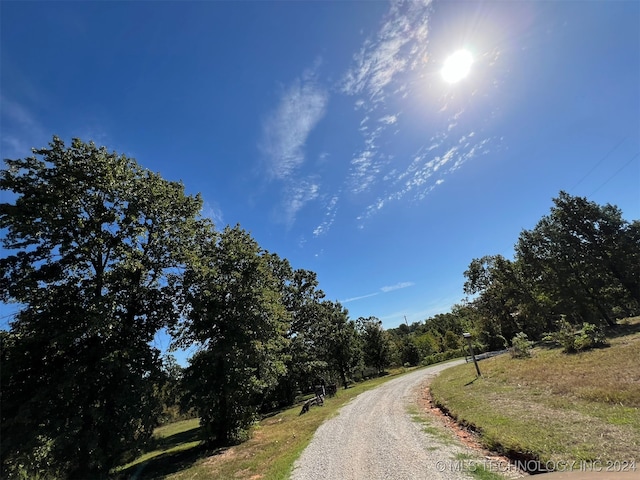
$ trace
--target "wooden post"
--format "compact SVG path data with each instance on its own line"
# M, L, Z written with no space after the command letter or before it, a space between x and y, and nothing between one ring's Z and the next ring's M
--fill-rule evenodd
M479 377L481 377L481 373L478 364L477 360L474 354L471 338L471 334L464 331L463 336L466 340L467 340L472 358L473 358L474 363L478 378Z

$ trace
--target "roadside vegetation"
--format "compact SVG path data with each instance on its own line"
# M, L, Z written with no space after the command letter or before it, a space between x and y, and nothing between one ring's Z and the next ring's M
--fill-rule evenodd
M266 480L284 480L288 478L294 463L310 441L317 428L326 420L336 415L339 409L362 392L374 388L408 370L402 368L391 370L387 375L358 383L347 390L339 390L334 397L326 398L323 406L311 408L308 413L300 416L300 405L280 411L266 417L253 426L249 440L233 447L206 448L198 419L179 422L156 429L149 451L114 472L114 478L136 478L141 480L158 478L177 479L246 478L258 478Z
M375 316L352 319L342 304L326 298L315 272L292 266L287 259L266 250L240 225L218 228L203 215L200 195L187 195L184 184L164 179L123 155L74 138L69 146L55 136L48 147L33 150L32 157L7 161L0 173L0 191L8 192L0 206L1 257L0 262L0 301L16 305L16 312L0 335L1 415L0 475L6 478L105 478L116 468L158 448L154 428L178 420L200 419L197 439L191 429L167 436L179 440L170 456L192 455L195 441L204 453L249 441L262 430L253 428L260 418L290 408L320 385L345 388L357 382L382 375L389 369L431 364L467 354L462 333L470 332L476 353L507 348L527 358L529 341L553 340L569 351L583 351L603 345L602 327L614 327L618 318L640 314L640 221L625 221L619 208L559 192L549 214L519 236L512 261L496 254L472 260L464 274L466 299L446 313L386 330ZM194 353L185 367L157 348L154 339L160 333L171 337L171 348L193 348ZM531 361L556 361L536 354Z
M467 364L446 370L432 382L431 391L435 403L449 413L460 423L478 432L481 442L489 449L503 453L517 460L535 460L528 465L538 465L540 470L574 462L576 471L582 462L600 462L605 467L609 461L620 465L637 459L640 441L640 316L622 322L619 326L609 331L608 346L577 353L565 353L561 346L547 345L535 347L528 358L514 358L504 355L480 362L482 377L477 378L473 365Z

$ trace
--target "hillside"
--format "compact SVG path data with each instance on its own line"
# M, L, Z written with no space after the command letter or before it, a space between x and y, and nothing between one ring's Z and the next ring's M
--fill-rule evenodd
M539 347L534 349L531 358L517 359L504 355L480 362L482 377L477 379L472 363L445 370L433 383L431 389L434 402L463 425L477 432L484 446L528 463L530 470L560 470L601 465L619 471L631 470L635 465L640 447L640 317L635 317L614 329L608 339L610 346L575 354L564 354L559 348Z

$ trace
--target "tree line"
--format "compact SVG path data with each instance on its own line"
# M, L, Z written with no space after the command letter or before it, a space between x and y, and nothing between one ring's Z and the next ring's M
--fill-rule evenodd
M240 225L217 230L210 220L201 216L202 201L199 195L186 195L182 183L167 181L125 156L75 138L69 146L55 136L47 148L35 150L30 158L6 161L0 176L0 190L11 192L14 201L0 204L0 223L6 255L0 259L0 299L19 308L7 331L1 331L1 455L3 477L98 478L135 456L150 438L154 427L178 410L198 415L208 444L228 444L244 440L252 423L263 413L292 404L318 382L346 385L354 379L383 373L390 365L407 366L431 363L464 354L461 333L471 331L479 349L503 348L519 331L536 338L554 329L557 318L615 324L616 317L639 313L640 224L623 220L617 207L599 205L561 192L550 213L532 231L522 231L513 261L496 255L473 260L466 272L465 294L474 296L444 314L386 331L377 317L352 319L340 303L326 299L314 272L295 268L275 253L264 250ZM154 346L153 340L160 330L171 334L173 348L198 347L184 370Z
M626 221L618 207L609 204L603 205L561 191L554 201L549 213L539 220L532 230L522 230L515 245L513 259L508 259L501 255L488 255L472 260L464 274L466 299L446 314L439 314L422 322L401 326L388 332L402 341L405 360L440 361L458 353L462 346L461 333L467 331L474 337L474 348L480 351L499 350L510 347L517 336L536 341L555 336L550 334L561 331L572 339L575 332L586 326L586 332L603 328L614 328L618 319L640 314L640 220Z
M12 193L13 201L0 204L0 226L5 254L0 260L0 300L19 307L7 331L1 330L1 452L3 476L30 478L101 478L116 466L132 458L145 445L162 416L176 405L199 416L208 443L226 444L244 440L250 426L260 413L295 402L297 396L320 382L336 382L346 386L356 369L363 370L366 362L379 372L389 363L386 347L378 344L387 337L377 319L351 320L342 304L326 299L314 272L292 267L287 260L262 248L240 225L217 230L211 221L201 216L202 201L199 195L186 195L182 184L165 180L127 157L75 138L69 146L55 136L47 148L35 150L29 158L5 161L7 167L0 172L0 189ZM198 347L185 370L154 346L153 339L161 330L171 334L174 347Z

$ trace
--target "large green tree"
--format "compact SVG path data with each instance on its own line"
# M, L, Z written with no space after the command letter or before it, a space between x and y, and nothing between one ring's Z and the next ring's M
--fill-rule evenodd
M360 341L355 322L349 319L348 312L339 302L325 300L320 303L320 316L316 335L318 356L326 363L329 370L337 373L345 389L347 388L349 379L355 368L359 366L362 361L362 353Z
M321 303L325 295L318 287L317 275L313 272L301 268L292 272L290 279L286 284L284 299L286 307L291 316L291 325L286 337L289 339L287 363L287 375L281 379L280 389L283 396L284 403L291 404L295 401L296 395L312 388L327 370L328 363L320 357L322 341L322 310Z
M640 230L638 221L630 223L623 219L621 211L616 207L609 204L602 206L583 198L560 192L549 215L542 218L532 231L522 231L516 249L516 258L521 263L525 276L535 281L533 288L535 295L543 300L556 315L564 314L575 322L590 321L603 321L611 326L615 325L615 317L638 312L640 307Z
M183 185L165 180L126 157L74 138L70 146L55 136L47 148L36 150L30 158L6 161L6 168L0 172L0 190L12 192L15 202L0 204L0 229L7 233L1 241L8 254L0 260L0 294L3 302L17 302L20 308L12 324L2 367L2 461L7 470L16 461L37 473L38 468L67 478L96 478L104 475L129 451L148 439L157 416L153 379L159 366L159 352L149 345L157 331L177 318L176 294L179 289L181 269L188 263L194 229L198 228L199 198L185 195Z
M523 329L523 321L521 313L521 305L526 292L520 280L518 265L500 255L494 255L472 260L468 268L464 273L466 280L463 291L468 295L479 295L471 302L479 314L476 325L480 341L490 349L499 349L504 347L505 342Z
M203 239L197 251L200 261L186 272L185 281L189 310L178 336L178 345L198 344L200 348L190 361L185 373L185 383L189 398L189 405L197 411L210 443L225 444L243 440L248 428L255 419L266 394L275 387L279 379L285 372L287 339L285 335L290 324L290 316L283 303L281 280L273 268L276 263L271 254L265 253L248 233L238 226L225 228L219 235L211 231L208 239Z

